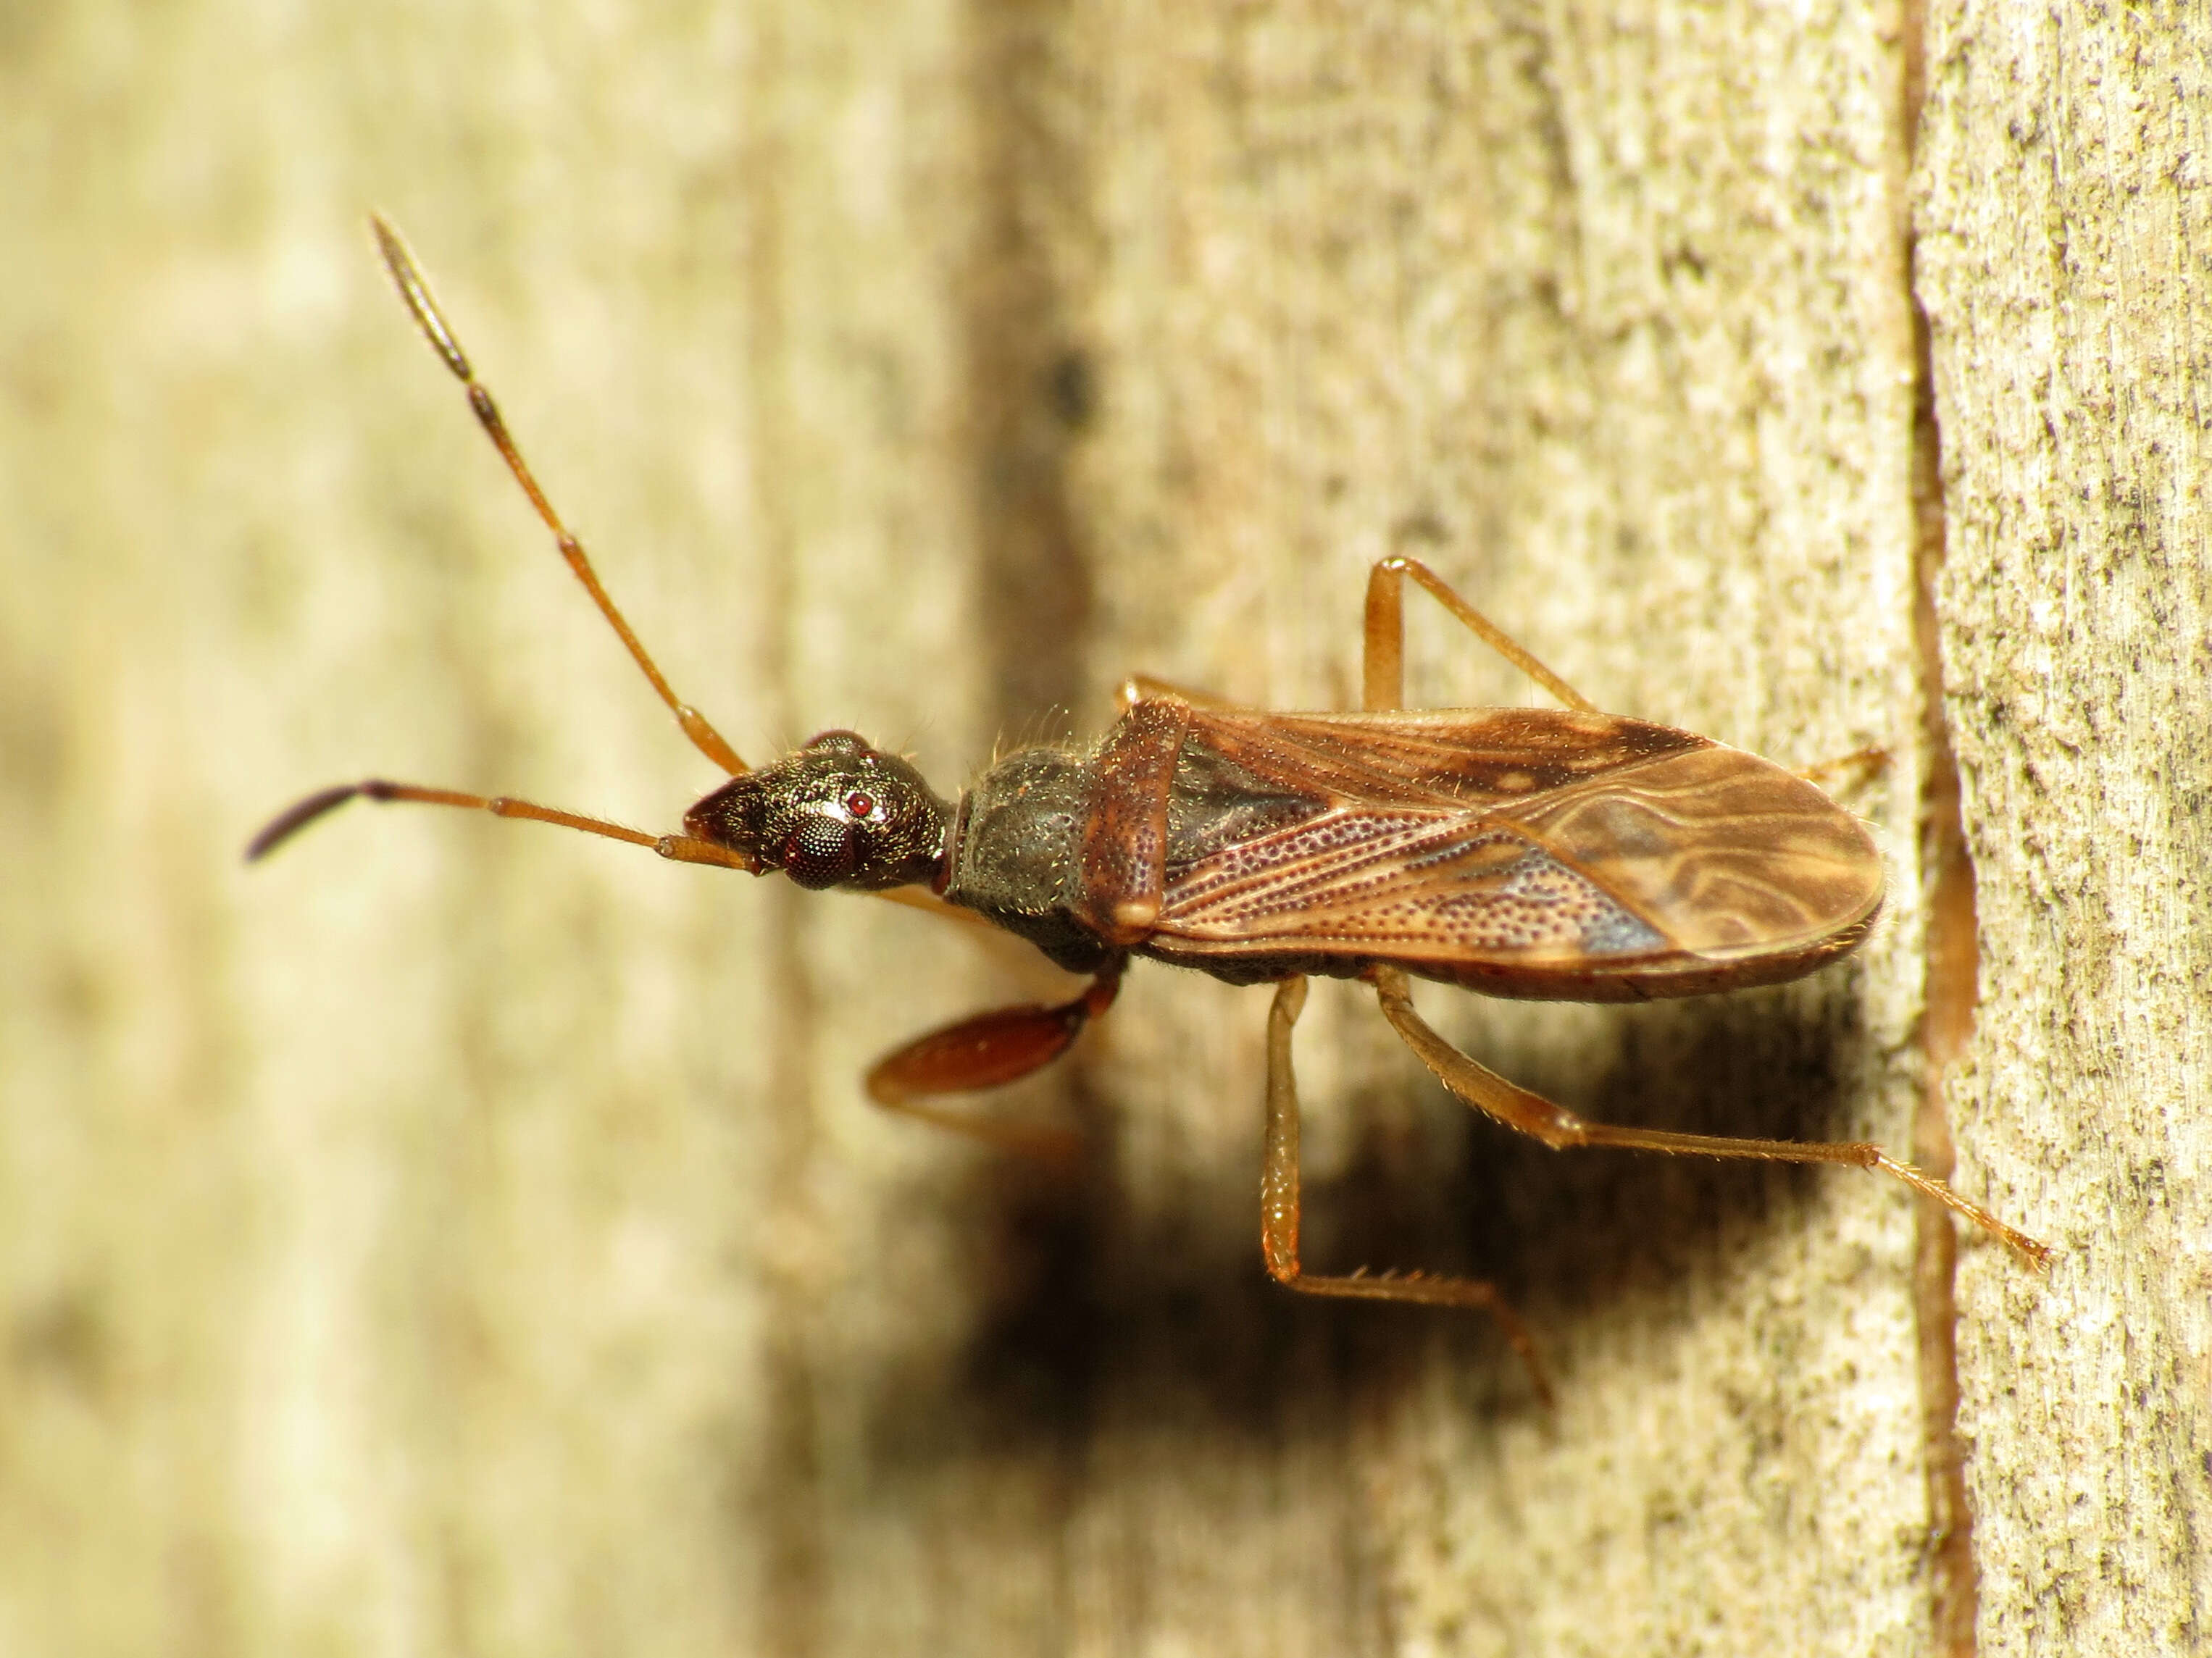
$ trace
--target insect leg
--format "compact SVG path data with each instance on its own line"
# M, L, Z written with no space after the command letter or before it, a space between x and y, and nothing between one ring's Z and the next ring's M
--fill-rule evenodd
M478 380L458 337L438 306L418 265L396 231L379 216L370 221L383 258L413 319L449 370L465 387L472 411L544 525L553 534L563 559L695 746L710 760L734 777L749 768L699 710L679 700L600 581L581 544L560 519L525 461L488 389Z
M1297 1292L1325 1297L1404 1302L1480 1310L1491 1315L1528 1368L1535 1392L1548 1405L1552 1391L1526 1328L1492 1285L1481 1280L1415 1272L1316 1276L1306 1273L1300 1260L1301 1181L1299 1163L1300 1122L1291 1049L1292 1029L1305 1002L1306 979L1294 976L1279 984L1268 1016L1267 1105L1261 1184L1261 1243L1267 1271L1276 1281Z
M1398 969L1377 967L1369 972L1384 1016L1428 1068L1454 1093L1502 1125L1539 1139L1553 1149L1595 1145L1717 1157L1852 1166L1883 1173L1949 1208L1994 1236L2036 1268L2045 1266L2053 1251L1916 1168L1894 1159L1872 1143L1800 1142L1729 1138L1627 1128L1590 1122L1489 1071L1447 1042L1414 1011L1406 975Z
M945 902L920 886L910 886L872 890L863 896L882 900L968 927L1000 941L1007 936L977 912Z
M886 1055L870 1070L865 1083L872 1100L886 1108L1009 1150L1056 1160L1066 1159L1080 1148L1080 1136L1070 1131L1009 1125L947 1110L924 1102L929 1096L988 1089L1012 1083L1046 1066L1066 1050L1090 1020L1105 1012L1116 996L1122 965L1118 958L1097 975L1084 994L1058 1005L1027 1005L994 1010L929 1032Z
M1796 776L1827 790L1829 779L1847 773L1843 786L1856 787L1869 782L1887 767L1891 757L1888 750L1878 745L1865 747L1798 770Z
M1170 698L1201 708L1228 709L1241 706L1228 699L1210 692L1198 690L1154 676L1139 673L1127 678L1117 694L1117 701L1125 712L1140 701Z
M1399 708L1404 705L1402 585L1408 575L1472 632L1569 708L1596 713L1596 708L1461 597L1427 566L1409 557L1395 556L1378 561L1371 568L1365 604L1363 708L1371 711Z

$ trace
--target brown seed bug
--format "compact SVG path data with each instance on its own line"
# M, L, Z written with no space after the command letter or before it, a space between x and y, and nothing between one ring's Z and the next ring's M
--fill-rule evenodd
M402 297L591 598L694 745L731 776L684 813L683 834L659 836L526 801L372 780L313 794L272 820L247 848L254 859L355 796L487 810L649 847L665 857L892 896L1005 929L1091 984L1070 1002L994 1011L921 1036L880 1060L866 1084L878 1103L1007 1144L1023 1137L930 1106L933 1096L1006 1084L1051 1062L1109 1005L1132 956L1194 969L1233 984L1276 984L1268 1023L1261 1248L1271 1275L1302 1293L1486 1309L1535 1369L1526 1333L1486 1282L1421 1273L1310 1275L1299 1257L1299 1121L1291 1041L1310 975L1364 981L1395 1031L1446 1087L1486 1114L1552 1147L1593 1146L1874 1169L1948 1206L2040 1266L2049 1249L1878 1146L1712 1137L1593 1124L1495 1074L1446 1042L1413 1008L1409 975L1505 998L1605 1002L1699 995L1796 979L1837 960L1865 939L1883 902L1883 864L1865 828L1802 776L1700 736L1599 711L1415 561L1393 557L1373 567L1366 596L1363 713L1282 714L1226 707L1140 679L1124 686L1121 719L1090 754L1031 747L999 761L949 804L905 761L836 730L757 770L672 689L542 491L398 236L380 219L374 234ZM1404 711L1402 598L1408 578L1566 707Z

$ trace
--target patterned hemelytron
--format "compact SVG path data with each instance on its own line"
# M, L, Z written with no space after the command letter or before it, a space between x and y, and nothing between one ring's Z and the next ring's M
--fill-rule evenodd
M1665 947L1667 940L1587 878L1564 865L1522 833L1455 813L1334 810L1288 830L1236 845L1200 865L1180 870L1159 920L1162 930L1190 938L1282 938L1386 954L1614 955L1643 953Z
M1695 993L1753 957L1789 976L1856 942L1881 906L1882 869L1863 827L1807 782L1771 764L1688 733L1613 715L1532 708L1293 715L1188 708L1183 777L1234 775L1243 796L1271 801L1267 827L1215 838L1189 835L1171 866L1147 951L1180 961L1297 957L1302 971L1330 971L1310 958L1378 958L1490 988L1499 972L1536 975L1493 986L1499 994L1619 997Z

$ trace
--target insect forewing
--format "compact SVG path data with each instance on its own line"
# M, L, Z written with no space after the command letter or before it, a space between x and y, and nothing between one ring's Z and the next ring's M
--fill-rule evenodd
M1882 866L1864 828L1810 785L1759 759L1674 729L1601 714L1527 709L1289 715L1194 708L1185 749L1195 765L1231 766L1260 791L1306 808L1279 811L1261 832L1209 845L1199 835L1173 870L1153 942L1174 956L1312 955L1382 959L1505 993L1549 997L1661 995L1797 975L1856 944L1881 905Z

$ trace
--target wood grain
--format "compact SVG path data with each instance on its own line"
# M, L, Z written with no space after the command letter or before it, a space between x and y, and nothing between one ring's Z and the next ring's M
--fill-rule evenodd
M1871 821L1895 898L1864 951L1804 985L1655 1009L1526 1008L1424 989L1423 1009L1486 1063L1595 1118L1705 1133L1906 1140L1922 1094L1923 677L1916 641L1914 288L1929 313L1948 550L1936 611L1978 891L1983 1009L1951 1099L1964 1182L2069 1252L2047 1283L1966 1248L1959 1342L1985 1652L2191 1650L2206 1593L2204 1236L2206 719L2201 16L1938 7L1916 185L1902 15L1855 6L710 4L575 12L511 3L270 10L84 0L0 22L0 1649L30 1652L1925 1653L1936 1631L1907 1205L1872 1179L1542 1151L1470 1121L1349 991L1320 986L1300 1027L1310 1266L1413 1265L1497 1277L1536 1333L1560 1395L1549 1414L1482 1321L1297 1303L1266 1282L1256 1227L1264 995L1155 968L1009 1115L1085 1125L1093 1155L1064 1179L873 1112L858 1079L878 1052L975 1008L1069 993L1035 957L902 912L459 813L356 804L249 874L236 853L261 818L309 788L372 774L527 796L664 829L714 780L604 635L374 265L367 211L403 226L538 471L673 680L750 757L850 726L952 786L1006 743L1103 729L1133 670L1279 707L1352 707L1365 565L1417 552L1598 704L1803 765L1878 744L1892 765L1846 803ZM1417 702L1518 702L1524 688L1416 601L1409 665Z
M2212 1474L2202 1453L2212 1438L2212 1187L2203 1132L2212 1062L2212 933L2205 926L2212 826L2212 544L2203 484L2212 454L2204 410L2212 342L2212 213L2202 178L2212 101L2204 7L2063 9L2041 17L1970 3L1935 12L1917 224L1921 289L1931 319L1950 545L1941 588L1944 657L1978 899L1982 1008L1953 1091L1962 1142L1991 1190L2066 1251L2049 1284L2023 1282L1978 1259L1961 1276L1962 1416L1981 1569L1984 1652L2212 1650Z

